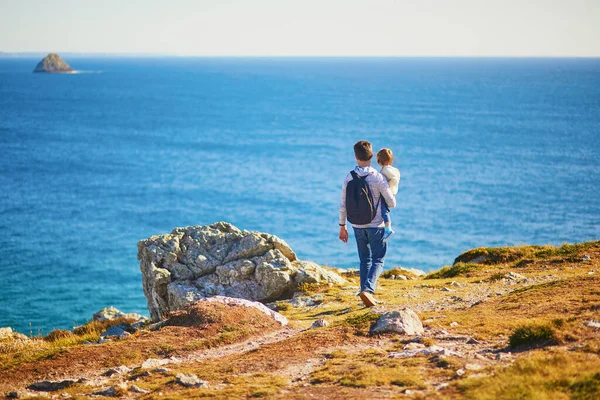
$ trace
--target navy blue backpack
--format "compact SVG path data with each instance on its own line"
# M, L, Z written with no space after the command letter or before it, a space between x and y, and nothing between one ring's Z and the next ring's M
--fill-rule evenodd
M368 175L361 177L354 171L350 171L353 179L348 182L346 189L346 202L347 218L350 223L356 225L365 225L371 223L376 215L378 205L374 204L372 193L369 186L365 180Z

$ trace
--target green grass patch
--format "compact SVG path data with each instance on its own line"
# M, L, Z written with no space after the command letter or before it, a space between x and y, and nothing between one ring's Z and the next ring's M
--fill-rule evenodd
M559 341L554 330L550 326L542 325L528 325L516 328L509 338L509 344L511 348L526 347L540 347L558 344Z
M479 264L464 263L460 263L450 266L446 266L437 271L429 273L424 279L439 279L450 278L458 276L464 276L469 277L473 273L483 268Z
M361 335L368 334L372 325L380 318L379 314L370 311L368 312L359 313L351 315L344 319L343 324L351 327L355 330L357 334Z
M534 245L530 246L501 247L495 248L478 248L466 251L460 255L455 259L454 263L469 263L475 261L482 264L489 265L493 265L513 263L519 264L521 262L520 266L523 267L537 259L542 259L559 257L571 261L580 261L579 257L583 252L593 248L600 247L600 241L594 241L572 244L564 244L558 247L549 245L541 246Z

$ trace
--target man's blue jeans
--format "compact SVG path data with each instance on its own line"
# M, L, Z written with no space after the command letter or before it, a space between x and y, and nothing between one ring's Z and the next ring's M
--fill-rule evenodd
M375 293L377 279L383 270L384 260L387 249L387 243L383 243L384 228L353 228L354 230L360 261L360 288L361 292L366 291L371 293Z

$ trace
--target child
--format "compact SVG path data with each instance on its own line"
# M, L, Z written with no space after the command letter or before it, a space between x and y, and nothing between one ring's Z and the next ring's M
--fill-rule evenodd
M380 172L385 177L388 182L389 187L393 194L396 195L398 191L398 186L400 179L400 171L396 168L392 166L393 158L393 154L391 150L387 148L382 148L377 154L377 162L382 168ZM391 227L390 211L385 199L382 198L382 217L385 224L385 229L383 241L384 243L394 234L394 230Z

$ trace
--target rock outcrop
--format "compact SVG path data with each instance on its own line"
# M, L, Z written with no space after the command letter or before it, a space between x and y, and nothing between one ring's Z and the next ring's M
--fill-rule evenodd
M119 310L112 306L110 306L99 311L93 314L92 321L97 321L101 322L109 320L113 320L119 318L128 318L137 321L143 321L148 318L136 313L125 313Z
M412 309L404 308L397 311L387 312L380 317L371 331L373 333L377 333L392 332L409 335L420 335L424 333L424 328L417 314Z
M75 71L67 63L63 61L59 55L55 53L50 53L39 62L35 68L33 72L36 73L66 73Z
M138 251L144 291L152 319L159 320L170 312L184 308L189 304L199 299L218 295L264 302L290 297L302 283L320 283L341 284L345 282L339 275L312 262L298 260L296 255L286 242L273 235L258 232L242 231L229 223L218 222L208 226L193 226L182 228L176 228L169 234L152 237L139 242Z

